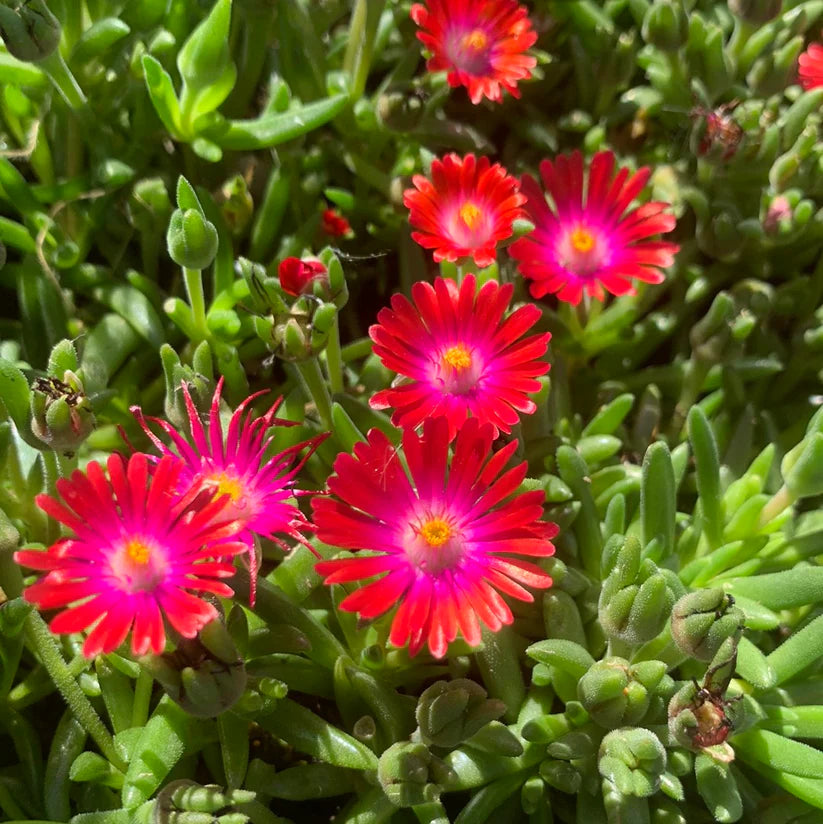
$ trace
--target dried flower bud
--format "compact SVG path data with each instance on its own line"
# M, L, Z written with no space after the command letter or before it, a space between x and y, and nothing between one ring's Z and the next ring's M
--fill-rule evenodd
M31 395L32 431L35 436L54 450L69 453L74 452L95 428L95 419L90 403L84 393L83 385L75 373L67 370L61 380L55 377L38 378L33 382Z

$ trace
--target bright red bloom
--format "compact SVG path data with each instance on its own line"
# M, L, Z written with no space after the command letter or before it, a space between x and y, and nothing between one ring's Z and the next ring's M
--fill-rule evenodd
M456 261L464 257L472 257L478 267L485 267L494 262L497 242L511 236L513 220L523 217L521 206L527 199L518 192L518 182L499 164L491 165L486 156L476 160L472 153L463 158L453 153L432 161L431 180L416 174L412 180L415 187L404 191L404 205L410 209L409 222L420 231L412 232L412 238L426 249L433 249L434 261Z
M515 97L520 97L516 82L530 77L537 59L524 53L536 42L537 36L532 28L526 7L513 0L429 0L424 4L414 4L411 9L411 17L422 30L416 35L431 53L426 66L431 71L448 70L447 80L451 87L466 86L472 103L478 104L484 96L492 101L501 102L503 88Z
M342 237L351 232L351 227L347 219L334 209L325 209L322 214L321 223L321 227L324 233L333 237Z
M313 283L318 280L325 279L328 283L328 270L322 262L314 259L304 260L294 257L287 257L278 265L278 274L280 285L284 292L293 296L298 296L306 292L311 291Z
M823 86L823 45L817 43L813 43L798 57L798 70L799 80L803 88L807 90Z
M409 382L375 393L369 403L375 409L395 408L391 421L398 427L416 427L428 418L443 415L447 417L451 438L469 415L490 424L496 437L498 430L508 433L519 420L518 413L532 414L537 406L526 396L541 389L537 377L546 373L551 366L541 358L546 354L550 333L522 336L542 315L534 304L523 305L503 321L514 287L488 281L477 292L475 277L469 274L460 286L450 279L438 278L433 285L421 281L412 286L413 303L398 293L391 298L392 308L381 309L377 317L378 323L369 329L375 353L387 367L409 378Z
M544 494L542 490L514 494L526 475L527 463L502 471L518 446L515 440L493 453L494 428L471 418L460 428L449 463L449 432L445 418L427 419L421 436L408 428L402 434L407 471L386 435L374 428L354 449L354 455L339 454L328 486L334 497L315 497L312 502L319 540L351 550L374 550L375 554L320 562L315 566L327 584L344 583L388 573L347 596L340 604L342 610L358 612L363 619L374 619L400 604L391 624L390 643L400 647L408 641L411 656L426 644L435 657L443 657L459 631L472 647L481 642L480 621L494 632L514 619L500 592L530 603L534 596L523 587L547 588L553 581L538 565L508 555L547 557L555 551L550 541L557 533L556 525L542 521Z
M213 397L207 427L204 427L184 382L181 387L188 412L190 441L179 433L165 420L148 417L167 434L173 444L170 448L152 432L140 408L135 406L130 409L161 455L179 457L184 465L179 482L184 486L204 486L231 498L225 513L240 522L243 528L240 538L245 541L251 573L253 603L256 578L256 558L253 533L269 539L286 551L291 548L278 536L285 535L315 551L302 533L313 528L292 499L301 492L295 489L296 477L308 458L325 438L326 434L292 446L277 454L268 455L274 436L267 433L274 424L292 426L296 424L274 418L281 399L277 400L263 416L255 416L249 405L266 391L258 392L245 399L232 414L225 438L219 410L223 381L221 377Z
M543 183L553 202L549 206L541 188L531 176L525 174L520 186L528 199L525 209L528 217L535 225L535 231L512 244L508 252L518 261L521 273L531 281L530 292L536 298L555 292L559 299L577 305L584 291L600 300L604 300L604 290L616 295L634 294L631 278L658 284L665 278L660 269L670 266L679 247L675 243L648 240L651 236L671 231L675 225L675 217L665 212L669 205L663 202L648 202L626 212L633 200L643 190L651 172L646 166L631 175L625 166L616 172L613 152L604 151L596 154L591 161L586 184L581 154L559 155L553 163L546 159L539 165Z
M85 473L76 470L69 479L58 479L56 489L63 502L44 494L35 500L46 513L73 530L76 536L60 539L46 551L23 550L15 553L17 563L49 574L25 590L24 598L41 609L55 609L82 601L53 618L49 628L56 633L77 633L99 620L84 642L83 653L88 657L115 650L124 641L131 627L133 654L161 653L165 646L164 616L180 635L191 639L218 614L216 608L187 591L212 593L222 597L232 597L233 589L219 580L234 575L234 566L227 558L245 550L245 545L237 537L241 527L227 510L225 498L191 487L181 496L177 490L184 465L171 456L161 460L150 475L147 456L138 452L127 460L116 454L107 458L108 480L98 462L89 462Z

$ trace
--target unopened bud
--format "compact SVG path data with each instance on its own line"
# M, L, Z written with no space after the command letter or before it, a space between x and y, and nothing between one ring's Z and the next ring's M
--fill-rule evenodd
M598 767L601 776L611 782L623 796L649 797L659 789L661 779L666 768L666 749L654 733L644 728L621 728L608 733L603 739L600 745Z
M699 660L708 661L714 657L726 639L741 634L744 616L739 608L734 607L734 599L719 588L696 590L680 598L672 610L671 627L672 635L679 649L684 653Z
M657 0L648 9L645 15L642 26L642 36L645 41L660 50L674 52L681 48L687 41L689 28L688 19L681 2L670 2L670 0Z
M90 403L84 393L83 385L74 373L67 370L61 380L55 377L37 378L33 383L31 396L32 432L41 441L57 451L69 453L74 452L95 428L95 419Z
M168 252L173 261L184 268L197 269L207 268L215 258L218 248L218 234L214 225L195 209L177 210L172 214L167 234Z
M14 9L0 5L0 33L9 53L19 60L29 62L41 61L57 50L61 36L61 27L57 18L52 14L44 0L29 0L25 3L17 3Z
M440 760L433 756L427 747L422 743L400 742L391 746L380 755L377 774L380 784L391 803L398 807L409 807L438 800L442 791L441 783L449 777L449 770Z
M316 282L329 286L328 269L320 260L308 258L304 260L294 257L288 257L281 262L278 267L278 275L281 287L288 295L297 296L313 291Z
M728 0L728 6L731 12L736 16L754 25L763 25L776 17L780 14L782 6L782 0Z

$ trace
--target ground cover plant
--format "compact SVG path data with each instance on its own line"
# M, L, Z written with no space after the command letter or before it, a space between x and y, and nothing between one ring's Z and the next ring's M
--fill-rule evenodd
M515 0L0 0L0 819L10 821L128 824L585 822L814 824L823 820L823 163L823 0L545 0L521 5Z

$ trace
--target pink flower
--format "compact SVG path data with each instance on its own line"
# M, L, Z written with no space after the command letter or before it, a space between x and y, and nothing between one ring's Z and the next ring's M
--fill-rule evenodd
M298 296L306 292L311 291L313 283L318 280L325 280L328 284L328 270L321 261L312 259L304 260L294 257L287 257L278 265L278 274L280 285L284 292L293 296Z
M804 90L809 90L823 85L823 45L817 43L813 43L798 57L798 73L800 82Z
M406 468L386 435L372 428L367 443L357 443L353 455L339 455L328 487L335 497L315 497L313 505L319 540L351 550L373 550L372 554L320 562L315 566L327 584L344 583L384 575L344 598L339 608L358 613L362 619L374 619L397 606L391 625L390 642L398 647L408 642L411 656L427 644L434 657L443 657L459 631L472 647L481 642L481 622L494 632L514 619L500 593L531 603L533 596L525 587L547 588L552 578L536 564L510 556L548 557L555 551L550 539L558 533L556 525L542 521L544 491L514 494L526 474L527 463L502 471L518 446L515 440L493 453L494 428L470 418L459 430L449 462L449 431L445 418L427 419L421 436L409 428L402 433Z
M530 78L537 59L524 53L536 42L537 36L532 28L526 7L512 0L428 0L411 6L411 17L420 28L417 37L431 53L426 67L431 71L448 70L447 80L451 87L466 86L472 103L477 104L485 97L496 102L502 102L502 89L519 98L518 81Z
M499 164L490 165L488 158L482 157L477 161L472 153L463 158L453 153L432 162L431 181L422 175L415 175L412 181L415 187L404 192L404 205L410 209L409 221L418 231L412 232L412 238L425 248L434 250L434 261L456 261L464 257L472 257L477 266L486 267L495 261L497 242L511 236L513 220L523 216L522 205L527 199L518 192L518 182Z
M206 429L202 423L185 384L181 386L188 412L191 443L163 419L147 418L163 430L171 440L171 447L162 442L151 430L139 407L131 407L132 412L161 455L172 455L181 459L184 465L180 478L181 486L202 485L230 498L225 513L243 526L241 538L246 543L252 580L252 604L254 600L256 569L253 533L267 538L286 550L290 547L278 536L283 535L302 543L314 552L302 533L311 530L311 525L292 499L301 492L295 489L296 477L308 458L325 438L325 434L292 446L277 454L267 455L274 436L267 434L273 425L296 425L274 418L280 399L262 416L255 416L249 405L266 391L250 395L233 411L225 437L219 412L223 381L222 377L216 387Z
M541 389L537 377L549 371L549 364L544 360L550 333L522 336L541 316L540 310L532 304L521 307L503 321L514 287L488 281L477 292L475 277L468 274L460 287L450 279L438 278L433 286L425 282L415 283L412 288L413 303L398 293L392 297L392 309L384 308L377 314L378 323L369 329L375 353L387 367L407 377L409 381L374 394L369 403L375 409L395 408L391 421L398 427L416 427L426 419L440 415L447 416L451 438L469 415L491 424L495 437L499 431L509 432L519 419L518 413L532 414L537 406L526 396Z
M150 476L147 456L138 452L127 460L116 454L107 458L108 480L98 462L89 462L85 473L76 470L69 479L58 479L56 489L63 502L47 495L37 496L37 503L46 513L73 530L76 536L60 539L46 551L21 550L15 553L17 563L49 573L24 591L24 598L45 611L80 602L52 618L50 629L57 634L78 632L97 622L84 643L83 652L88 658L117 649L132 628L133 654L161 653L165 646L164 616L180 636L192 638L217 615L216 608L186 590L231 597L234 591L219 579L231 577L235 570L228 558L246 549L236 536L241 527L226 510L225 499L215 499L212 493L191 487L183 496L177 492L183 465L173 457L162 458Z
M535 231L512 244L508 251L519 263L520 272L530 281L530 293L537 298L554 292L561 301L578 304L584 291L600 300L604 300L604 290L616 295L634 293L631 278L658 284L665 278L660 269L671 266L679 247L673 243L647 238L673 230L676 218L664 211L669 207L665 202L649 202L625 212L649 180L650 170L645 167L632 174L624 167L615 172L614 153L603 151L593 157L585 184L582 158L579 152L558 156L554 163L546 159L539 165L543 183L553 202L549 206L541 188L531 176L525 174L520 187L528 199L525 209L528 217L535 225Z

